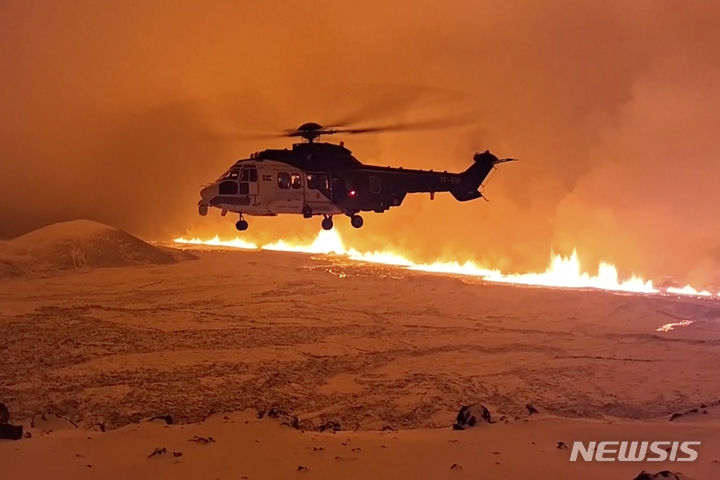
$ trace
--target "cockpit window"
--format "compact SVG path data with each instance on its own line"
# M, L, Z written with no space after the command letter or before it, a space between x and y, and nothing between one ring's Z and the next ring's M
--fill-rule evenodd
M292 175L291 173L291 180L290 182L293 189L298 189L302 187L301 175L297 173L293 173Z
M238 192L238 185L237 181L229 180L223 180L219 185L219 195L236 195Z
M220 177L219 177L217 181L226 180L236 180L238 177L239 173L239 169L230 169Z

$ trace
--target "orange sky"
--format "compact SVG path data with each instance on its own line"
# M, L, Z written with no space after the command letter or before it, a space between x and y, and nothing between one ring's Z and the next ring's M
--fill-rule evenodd
M589 264L601 258L649 276L668 274L704 282L719 281L720 229L714 224L720 199L720 155L716 132L720 117L719 4L704 1L564 2L507 1L473 2L303 1L232 2L222 1L63 2L0 1L0 114L1 201L0 236L5 239L52 221L83 217L95 219L152 239L191 232L235 235L231 219L196 216L197 191L234 161L262 148L287 146L291 142L235 139L232 131L285 129L310 120L323 123L362 109L381 121L411 120L428 116L472 112L475 122L464 129L343 138L360 160L384 165L455 170L466 168L474 151L488 148L499 155L518 157L523 162L502 166L486 189L491 202L458 203L448 195L408 197L404 205L381 215L369 213L361 231L350 231L342 220L335 223L362 248L403 248L421 260L447 256L476 259L507 269L543 269L551 248L566 254L575 245ZM313 235L319 228L317 218L251 219L251 234L260 239Z

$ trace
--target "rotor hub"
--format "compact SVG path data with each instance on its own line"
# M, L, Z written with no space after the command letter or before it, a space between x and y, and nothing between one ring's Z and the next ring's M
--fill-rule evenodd
M296 130L296 135L305 138L309 142L311 142L320 135L324 133L324 128L319 124L315 122L306 122L298 127Z

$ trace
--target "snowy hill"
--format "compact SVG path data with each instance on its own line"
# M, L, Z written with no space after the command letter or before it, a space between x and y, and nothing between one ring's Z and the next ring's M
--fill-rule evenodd
M16 238L10 241L0 244L0 277L12 276L28 271L42 271L152 264L165 264L191 258L190 254L165 248L155 247L128 233L110 226L88 220L76 220L52 224Z

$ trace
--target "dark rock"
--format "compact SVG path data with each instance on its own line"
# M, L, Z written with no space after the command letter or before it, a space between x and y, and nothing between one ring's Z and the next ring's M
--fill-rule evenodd
M192 438L187 441L189 441L201 444L204 444L215 443L215 441L213 437L207 436L209 437L205 437L197 436L197 435Z
M307 472L309 471L308 467L302 465L298 465L297 470L299 472Z
M462 465L454 463L454 464L451 465L450 470L457 471L462 471L463 469Z
M302 430L303 431L310 431L315 430L315 426L313 422L311 420L307 419L303 419L303 420L298 421L298 429Z
M382 428L382 431L395 431L395 430L392 426L388 425L384 425Z
M648 473L650 472L643 471L632 480L682 480L682 478L679 474L665 470L654 474Z
M674 413L673 413L670 418L669 421L673 421L678 418L682 416L684 414L680 413L676 413L678 412Z
M568 449L568 446L564 443L566 442L558 441L556 447L558 449Z
M29 432L25 432L23 436L26 439L31 439L32 437L32 433L28 431Z
M341 429L339 422L331 420L327 421L319 427L319 431L331 430L335 432Z
M463 430L463 429L475 426L478 422L483 421L487 423L493 423L489 410L484 406L478 403L467 406L462 406L456 418L456 422L453 426L453 429L458 430Z
M265 416L277 420L281 425L285 425L295 429L299 429L299 423L297 417L286 412L284 410L273 407L266 411L258 414L258 418L262 418Z
M528 411L529 415L531 415L539 413L539 412L531 403L527 403L529 404L526 404L526 408Z
M160 448L155 448L148 456L148 458L151 458L155 456L165 455L167 453L167 449L164 447L158 447Z
M171 415L160 415L150 418L150 421L160 420L165 421L166 425L171 425L175 422L174 421ZM104 431L104 430L105 429L101 430Z
M178 451L174 451L172 452L174 457L179 457L183 456L183 453Z
M0 439L20 440L23 436L23 425L16 426L5 423L0 425Z
M8 408L4 403L0 403L0 439L20 440L23 436L23 425L13 425L9 424L10 414Z

